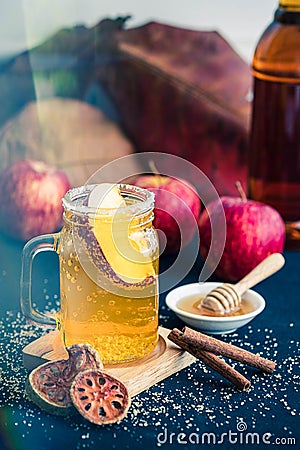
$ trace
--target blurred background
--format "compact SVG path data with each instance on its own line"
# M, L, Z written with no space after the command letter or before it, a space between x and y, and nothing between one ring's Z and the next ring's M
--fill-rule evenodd
M159 21L178 26L189 28L207 30L219 30L246 61L250 61L256 42L261 32L270 21L277 2L276 0L233 0L225 2L224 0L187 0L183 2L174 0L153 0L149 2L144 2L137 0L63 0L11 0L2 2L1 6L0 27L0 55L1 59L36 45L62 27L69 27L81 23L91 27L104 17L123 15L129 14L133 17L127 25L131 27L140 25L151 20Z
M122 156L136 152L162 151L184 157L198 167L211 179L220 194L236 193L235 180L239 179L247 189L247 145L252 94L251 59L257 42L262 32L271 21L277 4L276 0L233 0L229 2L205 0L166 1L109 0L11 0L2 3L0 22L0 169L4 169L16 159L36 159L57 166L66 171L72 185L82 185L100 167Z

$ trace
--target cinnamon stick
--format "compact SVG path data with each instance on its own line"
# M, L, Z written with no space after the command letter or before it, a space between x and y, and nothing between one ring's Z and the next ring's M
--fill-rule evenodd
M168 337L171 341L190 353L197 358L234 384L238 389L245 390L249 388L251 384L250 381L237 371L224 361L212 353L201 349L196 345L189 343L182 339L183 334L179 329L174 329L169 333Z
M215 338L206 335L202 333L189 328L190 327L184 327L180 339L189 345L196 345L199 349L211 352L215 354L224 356L236 361L241 362L261 370L266 373L272 373L275 368L275 362L267 359L231 344L226 343Z

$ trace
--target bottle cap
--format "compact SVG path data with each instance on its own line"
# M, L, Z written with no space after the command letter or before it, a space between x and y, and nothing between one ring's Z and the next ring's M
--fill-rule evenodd
M279 0L279 5L285 7L289 7L293 8L294 7L299 7L300 9L300 0Z

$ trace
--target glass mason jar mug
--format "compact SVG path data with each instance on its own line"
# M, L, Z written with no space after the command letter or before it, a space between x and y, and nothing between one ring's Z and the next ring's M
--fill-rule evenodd
M98 351L103 362L110 364L124 362L141 358L149 353L155 348L158 338L158 261L159 255L157 234L152 224L153 219L154 195L147 190L128 185L110 185L110 189L118 190L118 204L108 205L105 198L115 201L116 192L95 202L100 185L87 185L69 190L63 199L64 213L64 228L58 233L35 237L26 244L23 251L21 283L21 307L26 318L40 325L55 325L60 330L64 346L82 343L90 343ZM60 310L52 317L34 309L31 292L31 276L33 259L40 252L45 250L56 251L59 256L60 278Z

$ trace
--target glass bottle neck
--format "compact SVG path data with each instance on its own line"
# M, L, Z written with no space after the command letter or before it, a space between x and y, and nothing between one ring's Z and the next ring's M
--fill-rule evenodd
M275 12L274 17L274 21L282 24L291 25L300 25L300 0L280 0L279 3L278 7Z

